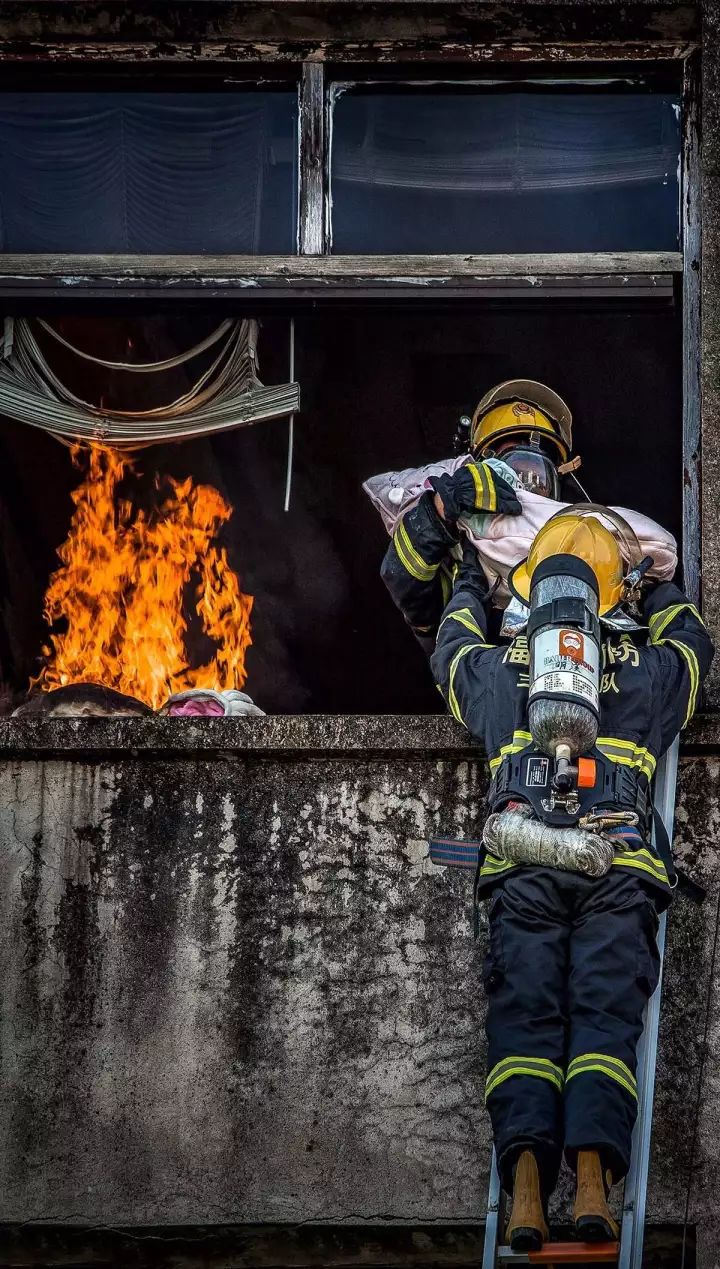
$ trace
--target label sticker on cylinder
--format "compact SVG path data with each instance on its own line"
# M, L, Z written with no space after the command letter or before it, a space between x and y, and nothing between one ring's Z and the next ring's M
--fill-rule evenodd
M581 632L574 630L561 630L559 633L559 653L570 658L573 661L579 664L583 663L585 655L585 640L584 636Z
M578 630L553 627L541 630L532 642L532 665L530 698L540 693L561 694L577 698L578 703L586 704L597 711L599 704L599 650L594 640Z

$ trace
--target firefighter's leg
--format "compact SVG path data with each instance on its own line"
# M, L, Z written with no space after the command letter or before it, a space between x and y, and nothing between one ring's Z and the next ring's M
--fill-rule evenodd
M566 987L568 967L569 918L563 895L562 874L552 869L532 868L515 871L491 897L489 918L490 942L484 977L487 995L488 1074L486 1084L486 1103L491 1117L501 1179L507 1192L512 1193L514 1173L524 1151L531 1151L537 1163L544 1199L555 1187L562 1148L562 1095L566 1033ZM528 1172L526 1160L521 1174Z
M568 1161L578 1174L577 1216L585 1237L600 1238L616 1232L604 1201L604 1190L624 1176L629 1165L632 1131L637 1111L636 1050L642 1029L643 1009L657 982L659 963L656 942L657 915L654 901L636 874L617 865L601 880L582 879L578 884L578 902L570 942L569 1006L570 1032L565 1090L565 1144Z

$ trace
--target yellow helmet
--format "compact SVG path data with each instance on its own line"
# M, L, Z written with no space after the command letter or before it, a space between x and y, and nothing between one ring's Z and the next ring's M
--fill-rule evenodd
M538 532L532 544L528 557L514 568L509 575L508 584L513 594L525 604L529 604L533 573L541 562L555 555L573 555L583 560L591 569L597 579L599 596L599 617L608 614L622 600L625 588L626 566L634 567L640 559L640 550L634 531L618 514L595 504L581 504L565 508L550 519Z
M477 406L472 419L471 446L473 454L480 456L502 439L520 435L538 435L554 445L562 462L566 462L570 455L572 444L572 415L566 403L547 386L535 381L518 379L503 382L486 393Z

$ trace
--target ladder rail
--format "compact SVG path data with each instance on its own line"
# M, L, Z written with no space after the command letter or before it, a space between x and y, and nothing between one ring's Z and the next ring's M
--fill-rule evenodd
M618 1269L641 1269L643 1250L655 1080L666 931L666 912L660 916L657 940L660 963L658 984L647 1006L643 1030L638 1050L637 1068L638 1088L638 1114L633 1134L630 1166L625 1183ZM655 805L671 843L673 834L680 737L676 737L672 745L658 763L655 786Z
M637 1069L638 1113L633 1135L630 1167L625 1181L619 1253L617 1263L619 1269L641 1269L642 1261L652 1121L666 929L666 912L660 915L657 940L660 963L658 984L646 1008L642 1034L638 1047ZM671 843L673 834L679 747L679 735L658 763L655 784L655 804ZM498 1269L500 1239L499 1222L502 1197L496 1155L493 1148L489 1183L482 1269Z
M482 1269L496 1269L498 1251L500 1239L499 1223L502 1197L499 1173L495 1150L493 1146L491 1160L484 1242Z

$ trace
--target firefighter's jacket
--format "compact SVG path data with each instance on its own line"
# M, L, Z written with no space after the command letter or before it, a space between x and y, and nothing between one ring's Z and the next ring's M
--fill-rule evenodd
M403 517L396 528L382 563L381 574L392 598L428 655L432 652L440 619L452 592L452 561L451 552L457 541L449 532L435 510L432 494L427 493Z
M600 733L593 754L632 768L642 786L650 783L658 760L693 715L701 685L713 658L713 645L697 610L672 583L660 583L650 590L644 602L643 618L648 630L627 634L603 626ZM492 774L498 770L506 755L515 754L532 745L528 722L529 653L526 636L518 636L510 643L495 647L487 638L483 600L485 596L481 572L461 568L453 595L442 617L431 665L438 685L455 719L464 724L486 752ZM670 869L649 842L649 833L635 841L638 848L616 851L614 866L633 869L652 885L667 889L671 882ZM481 864L480 885L485 888L517 865L486 854Z

